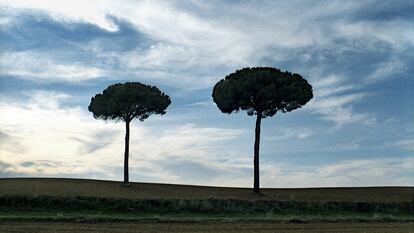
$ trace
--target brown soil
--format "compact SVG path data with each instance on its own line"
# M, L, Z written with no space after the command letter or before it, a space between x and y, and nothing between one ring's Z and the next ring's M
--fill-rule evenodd
M268 233L272 232L289 233L367 233L414 233L414 223L394 224L389 223L379 224L344 224L340 223L318 224L283 224L261 223L240 224L240 223L214 223L201 224L193 223L189 224L163 223L152 224L136 223L103 223L93 224L71 223L46 223L42 222L36 223L6 222L0 223L0 232L6 233L27 232L45 233L64 232L97 232L108 233L123 232L127 233L138 232L149 232L153 233L164 232L180 232L184 233L197 232L212 232L223 233L227 232L256 233Z
M361 202L384 202L388 203L405 202L410 202L414 200L414 187L357 187L317 188L268 189L262 189L262 195L253 194L250 188L234 188L182 185L164 184L142 183L133 183L128 187L123 187L120 182L95 180L75 179L33 178L4 178L0 180L0 196L5 195L25 195L36 196L40 195L69 197L72 196L117 198L140 199L206 199L210 198L223 199L254 200L283 200L306 201L338 201Z

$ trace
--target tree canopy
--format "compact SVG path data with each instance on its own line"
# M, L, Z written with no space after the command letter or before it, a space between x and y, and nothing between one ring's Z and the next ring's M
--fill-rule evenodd
M302 106L308 102L313 97L312 90L312 86L304 79L299 74L287 72L283 72L278 69L270 67L257 67L255 68L244 68L228 75L217 83L214 87L212 96L219 109L224 113L229 113L236 112L240 110L246 110L249 115L257 114L257 112L261 112L262 118L270 117L274 115L279 111L284 112L289 112Z
M143 84L138 82L128 82L123 84L120 83L111 85L104 90L103 92L92 97L91 102L88 108L96 119L122 120L128 122L137 117L141 122L153 114L160 114L162 115L166 113L166 109L171 103L169 96L160 91L157 87Z

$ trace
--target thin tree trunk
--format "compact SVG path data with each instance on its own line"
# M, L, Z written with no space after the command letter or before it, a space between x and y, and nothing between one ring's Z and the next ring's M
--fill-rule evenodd
M129 145L130 127L130 121L126 121L126 128L125 141L125 145L124 162L124 184L129 184L129 169L128 165L129 155Z
M259 176L259 156L260 138L260 134L261 122L262 114L261 112L257 112L257 116L255 130L255 135L254 154L254 183L253 192L258 193L260 192L260 186L259 181L260 183Z

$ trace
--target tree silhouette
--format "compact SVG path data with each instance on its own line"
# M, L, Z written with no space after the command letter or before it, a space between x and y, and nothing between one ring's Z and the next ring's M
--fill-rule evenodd
M125 122L126 126L124 162L124 185L129 183L128 161L129 155L130 122L135 118L137 118L141 121L143 121L153 114L160 114L162 115L166 113L166 109L171 103L170 98L156 87L147 85L137 82L129 82L122 84L120 83L111 85L104 90L102 94L96 94L91 100L88 110L93 113L94 118L106 120L108 119L117 121L121 120Z
M261 119L274 116L278 111L285 113L301 107L307 103L313 97L312 86L298 74L287 72L282 72L278 69L269 67L259 67L255 68L244 68L228 75L214 86L212 97L218 108L224 113L238 112L240 110L246 110L249 116L256 115L255 137L254 150L254 181L253 192L259 193L259 155L260 135Z

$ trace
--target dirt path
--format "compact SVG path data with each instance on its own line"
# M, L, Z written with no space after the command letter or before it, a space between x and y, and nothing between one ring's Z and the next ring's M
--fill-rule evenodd
M402 224L398 223L370 224L344 224L340 223L320 224L283 224L261 223L252 223L248 224L232 223L198 224L193 223L189 224L165 223L152 224L146 223L105 223L93 224L71 223L40 223L2 222L0 225L0 232L6 233L29 232L49 233L60 232L99 232L108 233L123 232L127 233L138 232L148 232L152 233L167 232L181 232L185 233L196 232L213 232L222 233L226 232L259 233L268 233L272 232L287 233L303 233L307 232L322 233L410 233L414 233L414 223L406 223Z

